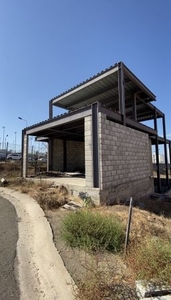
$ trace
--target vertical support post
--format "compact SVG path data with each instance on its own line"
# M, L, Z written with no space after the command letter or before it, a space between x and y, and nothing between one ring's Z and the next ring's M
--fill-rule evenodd
M49 171L53 170L52 163L53 165L53 138L49 138L48 145L48 154L47 167L47 171Z
M23 177L23 159L24 145L24 130L22 130L22 134L21 145L21 151L22 155L21 162L21 177Z
M165 116L164 114L162 118L163 124L163 128L164 144L164 151L165 157L166 173L166 181L168 189L169 189L169 182L168 167L168 158L167 151L166 136L166 127L165 120Z
M123 118L123 125L126 125L125 116L125 94L124 79L124 75L123 64L121 61L118 65L118 83L119 99L119 113L122 114Z
M28 136L23 129L22 134L22 177L25 178L27 177L28 160Z
M63 141L63 171L66 172L67 170L67 143L65 139Z
M99 153L98 136L98 114L99 106L98 108L99 103L97 102L92 104L92 136L93 154L93 186L96 188L100 187L99 186Z
M49 172L51 168L50 169L51 161L51 154L50 156L51 150L51 141L49 138L48 142L48 146L47 149L48 147L47 156L47 172Z
M49 119L52 119L53 117L53 109L52 100L50 100L49 103Z
M157 112L155 107L154 112L154 128L157 132L156 139L155 150L156 148L156 157L157 171L157 175L158 189L159 194L161 191L161 185L160 174L160 170L159 155L159 151L158 136L157 121Z
M133 120L137 121L137 113L136 100L136 95L134 92L133 105L133 111L132 112Z
M169 151L170 165L170 176L171 174L171 141L169 141Z
M7 158L8 152L8 147L9 143L7 141L6 145L5 154L5 158Z
M128 244L129 239L130 227L131 223L132 211L133 200L131 196L130 201L129 208L128 221L126 231L125 246L124 253L125 258L126 256L126 252Z

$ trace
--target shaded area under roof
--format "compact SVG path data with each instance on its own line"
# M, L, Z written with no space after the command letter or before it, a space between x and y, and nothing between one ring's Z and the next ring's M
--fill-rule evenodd
M67 124L59 125L54 127L50 127L50 126L47 128L39 131L36 135L40 137L44 136L43 135L49 138L54 137L58 139L64 139L78 141L84 141L84 119L82 119L73 121L68 125L68 122ZM46 139L43 140L46 141Z

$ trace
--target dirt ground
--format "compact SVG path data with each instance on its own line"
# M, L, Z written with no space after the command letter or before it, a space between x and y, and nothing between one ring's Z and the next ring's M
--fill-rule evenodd
M108 274L114 278L116 282L120 282L121 279L127 289L129 286L129 290L125 291L125 298L122 297L121 299L138 299L136 295L135 288L135 279L134 275L131 270L127 268L122 257L118 255L114 255L110 253L100 254L95 256L88 254L81 250L75 248L73 249L67 246L61 237L61 230L62 220L69 211L58 209L50 211L51 210L46 211L46 216L51 226L54 238L54 243L63 260L66 267L68 271L76 283L86 278L88 272L92 267L95 271L97 269L103 270ZM137 208L133 208L133 210L130 236L132 240L142 239L148 232L155 235L161 235L163 236L169 234L171 226L171 219L165 218L163 215L159 216L153 213L143 210ZM96 208L96 211L107 214L115 214L120 217L125 224L127 223L129 207L125 205L115 205L110 207L102 207ZM167 203L171 207L171 203Z
M136 295L135 288L135 283L134 279L130 275L130 270L127 269L125 264L120 256L109 253L98 254L95 256L85 253L85 251L74 248L67 247L67 246L61 237L61 230L62 220L69 211L58 209L50 212L50 210L46 211L46 216L51 226L53 234L54 239L54 243L68 271L76 283L77 285L79 281L84 281L87 275L90 270L103 270L106 275L114 278L116 282L120 282L121 278L123 283L125 283L124 287L125 291L125 297L120 299L138 299ZM120 205L106 209L106 213L108 211L118 210L118 212L122 210L127 212L129 207L124 207ZM116 299L114 298L108 298L111 299Z

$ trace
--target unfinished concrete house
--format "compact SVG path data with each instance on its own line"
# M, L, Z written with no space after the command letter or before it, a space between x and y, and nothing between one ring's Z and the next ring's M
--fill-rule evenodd
M167 148L171 149L170 144L166 137L165 115L150 102L157 100L155 96L121 61L49 101L49 119L24 129L22 136L23 157L22 164L22 173L23 177L27 177L28 135L35 136L39 139L48 141L48 150L47 171L52 171L61 172L64 174L72 172L80 172L85 174L85 178L69 178L65 176L63 178L59 178L61 183L67 184L68 188L75 193L85 192L93 199L96 204L107 202L113 203L114 201L127 198L131 196L137 198L150 193L154 191L154 183L152 161L152 145L155 145L156 152L157 176L157 188L160 193L161 188L160 171L158 156L158 145L163 143L164 147L166 170L166 179L167 185L169 188ZM67 113L57 116L53 116L53 110L54 106L66 109ZM163 136L158 136L158 118L162 118L163 132ZM145 126L144 121L153 120L154 127Z

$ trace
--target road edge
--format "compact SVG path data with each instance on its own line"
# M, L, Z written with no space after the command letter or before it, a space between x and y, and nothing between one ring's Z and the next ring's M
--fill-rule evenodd
M52 233L49 222L47 220L43 211L35 200L27 195L10 189L0 187L0 195L10 201L15 207L18 218L18 222L19 238L17 244L17 254L18 268L19 284L22 300L50 300L48 299L55 300L64 300L68 299L73 300L75 298L73 294L74 283L70 275L66 269L62 260L54 245Z

